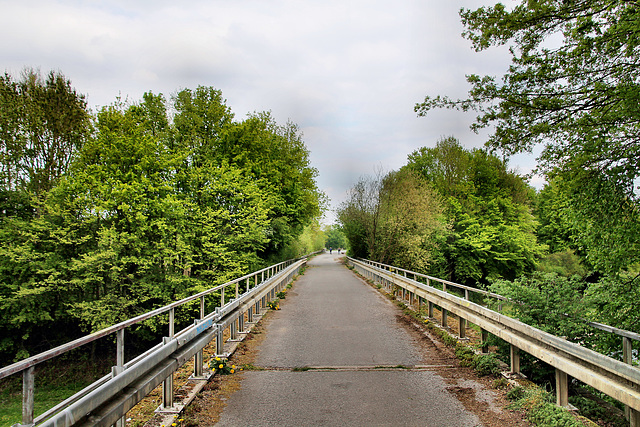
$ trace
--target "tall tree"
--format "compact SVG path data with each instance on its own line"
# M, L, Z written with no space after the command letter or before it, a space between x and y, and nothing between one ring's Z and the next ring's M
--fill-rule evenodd
M440 96L427 98L415 108L421 116L436 107L474 109L480 112L473 129L496 126L488 145L507 154L529 151L536 145L545 145L539 161L543 172L565 175L564 180L572 183L582 216L589 219L594 226L583 244L607 245L607 224L621 223L638 224L638 198L634 182L640 175L640 111L638 107L640 98L640 10L636 2L623 0L523 1L511 8L498 4L473 10L461 10L462 21L468 30L464 33L478 52L494 46L509 45L513 63L500 81L492 76L467 76L471 87L468 99L454 100ZM615 236L627 236L619 245L627 248L608 255L600 268L612 273L639 260L640 244L634 227L624 232L616 232ZM607 215L607 223L602 222L593 214L606 211L605 204L627 205L629 209L617 209ZM615 194L614 201L606 194Z
M409 155L409 160L405 168L414 171L437 190L446 202L446 216L451 225L451 231L442 239L447 242L441 246L439 261L432 266L432 274L446 277L452 280L471 285L500 277L513 279L520 274L531 271L543 248L536 241L535 224L530 207L532 191L521 177L508 170L505 162L483 150L466 151L454 137L439 140L435 148L422 148Z
M363 257L424 272L433 261L433 255L446 229L441 198L411 170L402 170L382 176L362 178L351 190L349 199L340 206L338 216L354 256Z
M53 187L57 179L65 173L73 156L91 134L90 118L84 95L80 95L71 86L71 82L61 74L51 71L44 79L36 70L28 69L23 72L22 79L16 82L7 74L0 78L0 185L4 191L15 190L27 191L40 196Z
M264 253L264 257L278 257L280 251L301 234L305 226L320 215L326 204L326 196L317 187L315 180L318 171L310 165L309 152L304 143L298 126L291 122L281 125L277 124L269 112L251 114L243 121L230 126L215 154L218 159L226 161L242 170L257 183L268 199L271 210L269 214L270 228L268 232L270 239Z

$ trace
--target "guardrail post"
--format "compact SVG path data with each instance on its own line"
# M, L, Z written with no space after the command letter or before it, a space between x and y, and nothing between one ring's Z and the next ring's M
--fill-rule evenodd
M432 301L428 301L428 316L429 318L433 318L434 316L434 304Z
M216 340L216 355L223 355L224 351L224 343L223 338L224 340L223 334L224 330L223 329L220 325L216 325L217 329Z
M252 307L250 307L247 312L247 322L249 323L253 323L253 312L254 308Z
M563 407L568 407L568 375L564 372L557 368L555 369L556 387L556 397L557 405Z
M225 302L224 286L223 288L222 286L221 291L221 296L220 307L224 306Z
M171 339L174 335L175 321L175 312L174 308L171 308L169 312L169 336Z
M440 306L441 310L442 317L441 322L441 326L446 328L447 326L448 313L447 310Z
M629 422L631 427L640 427L640 412L635 410L627 405L625 405L625 417ZM630 365L632 364L632 353L633 349L632 344L632 340L627 337L623 337L623 362Z
M460 316L458 316L459 320L459 337L462 338L466 338L466 319Z
M236 340L237 338L237 332L238 328L237 327L238 320L236 319L232 321L230 325L230 339L232 340Z
M112 374L114 377L120 374L124 371L124 329L121 329L116 332L116 366L112 370ZM124 415L115 424L116 427L126 427L126 419Z
M163 381L163 400L162 405L163 409L173 408L173 372ZM173 337L174 335L175 321L175 309L171 308L169 312L169 337L164 338L165 344L169 342Z
M512 373L519 374L520 372L520 355L519 348L511 344L510 347L510 370ZM565 406L567 405L562 405Z
M482 343L481 352L484 353L488 353L488 340L489 334L487 330L481 329L481 345Z
M235 287L235 299L237 300L239 296L239 284L240 283L236 282Z
M119 329L116 334L116 365L119 369L124 367L124 329Z
M200 378L204 377L203 367L204 363L204 349L199 350L194 356L194 365L193 378ZM200 297L200 321L205 317L205 296Z
M245 317L244 313L241 313L238 319L238 329L240 333L245 333Z
M168 409L173 407L173 372L163 381L162 392L162 409ZM164 344L169 343L172 338L170 337L163 337Z
M22 426L34 426L34 389L35 385L34 372L34 366L31 366L23 371L23 385L22 408Z

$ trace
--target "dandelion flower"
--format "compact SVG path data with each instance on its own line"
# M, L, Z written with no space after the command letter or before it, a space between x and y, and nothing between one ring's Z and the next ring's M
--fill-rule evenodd
M236 369L236 366L234 365L232 365L232 369Z
M220 364L219 367L221 369L225 366L222 364Z
M176 423L172 423L172 427L175 427L177 424Z
M234 369L231 369L230 372L231 373L233 374L235 372Z

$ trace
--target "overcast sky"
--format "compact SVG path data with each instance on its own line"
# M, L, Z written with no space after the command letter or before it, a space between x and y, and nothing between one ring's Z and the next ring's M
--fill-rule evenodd
M53 69L61 71L79 92L85 94L92 109L113 103L118 96L136 103L147 90L169 96L179 90L204 85L219 89L239 121L249 112L270 110L280 124L289 119L300 126L314 167L319 170L318 185L330 198L335 209L361 175L372 174L376 167L388 172L406 164L408 154L423 146L433 147L441 136L455 135L466 148L482 146L487 136L474 134L468 129L474 116L452 111L438 111L425 118L418 118L412 108L427 95L465 96L468 88L464 75L472 73L502 75L510 63L505 50L475 53L461 35L463 30L458 13L460 7L475 8L492 2L475 0L170 0L40 0L0 0L0 67L17 78L24 67L39 68L43 74ZM511 159L510 166L526 174L535 165L531 155ZM330 212L324 222L333 222L335 215Z

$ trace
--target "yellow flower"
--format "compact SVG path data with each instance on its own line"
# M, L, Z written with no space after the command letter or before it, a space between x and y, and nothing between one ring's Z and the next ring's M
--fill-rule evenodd
M221 359L218 357L215 358L216 361L220 361Z
M234 369L231 369L230 372L231 373L233 374L235 372Z
M219 367L221 369L224 367L223 364L220 364Z
M232 369L236 369L236 366L234 365L232 365Z
M172 427L175 427L177 424L176 423L172 423Z

